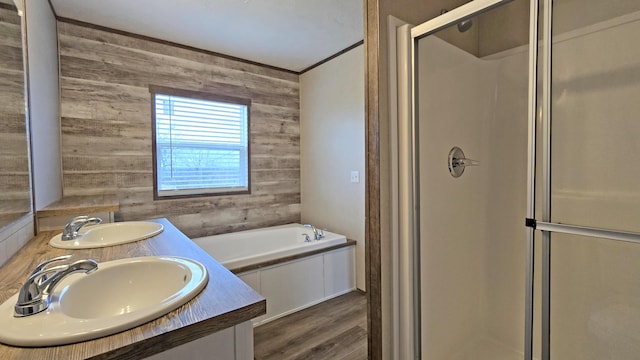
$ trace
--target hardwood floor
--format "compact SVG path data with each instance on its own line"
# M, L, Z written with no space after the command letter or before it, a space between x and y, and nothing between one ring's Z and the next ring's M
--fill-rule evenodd
M366 295L357 291L349 293L260 326L254 329L255 360L317 360L321 359L342 360L358 360L367 359L367 342Z

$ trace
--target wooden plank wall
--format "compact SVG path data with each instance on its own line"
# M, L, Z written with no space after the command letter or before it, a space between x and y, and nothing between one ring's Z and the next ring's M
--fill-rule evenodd
M0 6L0 195L0 228L4 223L3 219L13 219L15 215L27 213L30 209L30 189L28 151L26 128L24 88L24 75L21 28L21 20L16 11Z
M62 155L64 196L116 193L121 208L115 220L137 220L165 216L190 237L195 237L300 221L299 83L297 74L243 62L165 43L108 31L104 29L59 20L58 29L60 46ZM151 106L149 84L247 98L252 99L250 136L251 148L251 195L219 196L154 201L153 193Z

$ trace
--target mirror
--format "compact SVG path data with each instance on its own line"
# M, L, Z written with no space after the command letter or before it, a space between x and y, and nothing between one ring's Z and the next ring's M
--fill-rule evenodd
M25 78L25 64L23 52L22 20L16 7L11 0L0 0L0 228L10 224L21 217L31 212L30 172L26 113Z

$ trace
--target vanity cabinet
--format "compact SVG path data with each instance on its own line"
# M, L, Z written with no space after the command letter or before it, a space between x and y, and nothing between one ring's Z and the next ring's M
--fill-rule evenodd
M265 315L253 319L254 327L355 290L355 246L346 247L290 261L237 274L238 277L267 299L267 311Z
M147 358L150 360L170 360L179 359L202 360L254 360L253 341L253 326L250 320L240 324L220 331Z
M74 255L78 258L95 259L98 263L144 256L171 256L187 258L199 262L207 269L208 281L204 289L190 301L165 315L141 325L118 333L91 340L60 346L36 347L32 348L11 346L0 343L0 359L24 360L39 359L66 359L70 360L101 359L137 360L142 358L159 359L194 359L253 360L253 329L251 320L266 313L266 300L196 245L166 219L147 220L163 225L163 232L149 239L109 247L73 250ZM44 260L67 254L69 250L54 248L48 245L48 240L56 234L52 231L46 231L37 235L0 269L0 305L16 294L18 287L36 266Z

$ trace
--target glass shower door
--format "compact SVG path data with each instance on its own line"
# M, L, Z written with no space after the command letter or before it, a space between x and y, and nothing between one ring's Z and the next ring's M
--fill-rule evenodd
M505 1L482 0L470 2L412 30L414 65L414 173L420 211L417 219L420 311L419 319L421 358L432 360L521 360L523 356L525 289L526 229L523 223L526 213L528 98L529 82L529 2L525 0Z
M547 321L549 332L543 332L543 359L623 360L640 358L640 237L640 53L640 3L636 0L603 1L597 0L554 0L549 13L551 17L551 66L549 74L549 141L548 175L540 181L548 181L548 224L537 224L548 236L548 262L543 279L547 290L543 295L542 322Z

